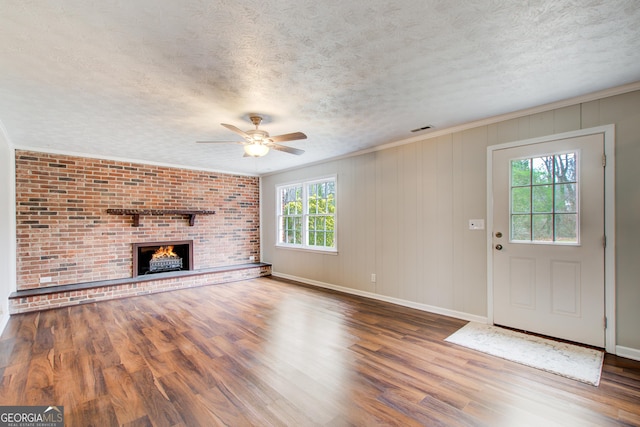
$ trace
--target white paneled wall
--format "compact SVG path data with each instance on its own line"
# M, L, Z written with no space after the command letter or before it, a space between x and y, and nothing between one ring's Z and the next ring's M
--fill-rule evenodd
M274 271L279 274L376 294L383 296L480 316L486 316L486 256L484 231L467 231L468 218L484 218L486 210L484 198L486 131L483 140L478 141L464 134L443 137L322 164L318 166L264 177L262 181L263 237L264 260L274 264ZM338 174L338 255L318 254L275 247L275 188L278 184L317 177L326 174ZM376 282L371 282L371 274L376 274Z
M408 144L263 177L262 182L262 260L272 263L274 274L403 303L425 309L471 318L487 316L486 233L468 229L468 219L486 219L486 146L613 123L616 127L616 208L618 257L617 262L617 281L618 343L628 348L639 349L640 301L640 228L637 224L640 212L640 91L619 95L493 123ZM330 255L275 248L275 185L318 176L338 174L338 255ZM376 284L369 281L373 272L377 277Z

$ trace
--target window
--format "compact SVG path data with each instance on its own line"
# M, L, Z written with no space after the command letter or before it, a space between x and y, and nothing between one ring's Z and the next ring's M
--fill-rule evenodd
M278 225L278 245L316 250L333 251L337 250L336 239L336 178L332 177L278 187L276 192L278 198L277 203L278 213L277 217Z
M577 152L568 153L521 159L511 160L511 210L510 214L511 222L511 240L518 242L557 243L579 244L578 176L577 171Z

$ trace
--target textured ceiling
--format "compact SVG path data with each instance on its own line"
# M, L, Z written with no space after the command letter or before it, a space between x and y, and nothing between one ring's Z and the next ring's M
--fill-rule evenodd
M260 174L350 153L415 136L409 130L429 124L438 129L581 95L640 80L640 8L637 0L540 0L527 2L507 0L325 0L178 0L68 0L64 1L0 0L0 121L14 147L66 151L249 174ZM242 158L242 146L232 144L198 145L195 140L239 140L219 123L229 123L246 130L253 128L247 118L249 111L267 115L261 128L275 135L303 130L309 139L287 144L307 151L302 157L273 151L263 158Z

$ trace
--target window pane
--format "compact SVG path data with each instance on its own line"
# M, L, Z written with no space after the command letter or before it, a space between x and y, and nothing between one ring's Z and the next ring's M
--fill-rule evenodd
M326 245L324 246L330 247L334 247L334 233L329 231L330 232L325 233L326 239Z
M290 187L282 190L282 213L286 215L294 215L302 213L302 187Z
M513 215L511 219L511 232L512 240L531 240L531 215Z
M312 214L318 213L316 211L316 209L315 196L311 196L308 200L307 213Z
M555 223L556 231L556 241L561 242L568 242L577 243L577 214L559 214L555 216L556 225Z
M309 233L309 245L312 246L327 246L326 241L326 235L327 234L322 231L315 231Z
M333 247L333 234L334 220L332 216L309 216L308 220L309 236L308 245ZM332 233L327 233L328 230Z
M332 180L318 183L309 184L308 189L307 212L309 216L307 221L308 245L311 246L334 247L333 233L328 234L327 231L334 232L335 218L334 220L335 208L335 182Z
M296 187L295 192L295 214L300 216L303 212L302 207L303 209L302 202L302 187Z
M555 183L572 182L576 182L576 153L568 153L566 154L558 155L554 156L555 158Z
M317 207L317 212L320 213L326 213L327 209L327 205L326 200L325 198L320 198L316 201Z
M553 160L554 156L543 156L545 157L535 158L531 159L533 167L532 176L533 184L545 184L553 182Z
M300 217L296 217L295 220L295 243L297 244L301 244L302 242L302 218Z
M555 186L555 211L559 213L577 213L576 196L576 184L561 184Z
M512 189L512 213L531 213L531 187L519 187Z
M533 216L533 232L532 241L553 241L553 214L538 214Z
M290 244L297 244L301 243L301 217L285 217L284 219L283 242Z
M326 193L327 204L326 213L333 214L335 213L335 207L336 209L335 200L335 183L334 181L330 181L326 183L326 187L327 195Z
M335 188L332 182L326 182L322 183L310 184L309 191L308 206L307 210L309 214L330 214L335 213Z
M533 207L532 212L537 213L549 213L553 212L553 185L543 185L541 186L536 186L532 188L533 192Z
M325 230L326 228L326 218L324 217L318 217L316 221L316 225L317 229Z
M531 171L529 159L523 159L519 160L511 160L511 180L512 186L521 186L530 184Z

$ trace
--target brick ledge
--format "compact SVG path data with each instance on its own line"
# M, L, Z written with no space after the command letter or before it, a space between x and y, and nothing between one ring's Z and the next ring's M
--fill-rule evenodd
M106 280L63 285L22 290L11 293L8 298L13 299L62 293L64 292L81 291L90 289L153 281L186 277L241 270L262 267L271 267L271 264L267 263L258 262L252 263L238 264L234 265L193 270L159 273L128 278Z

